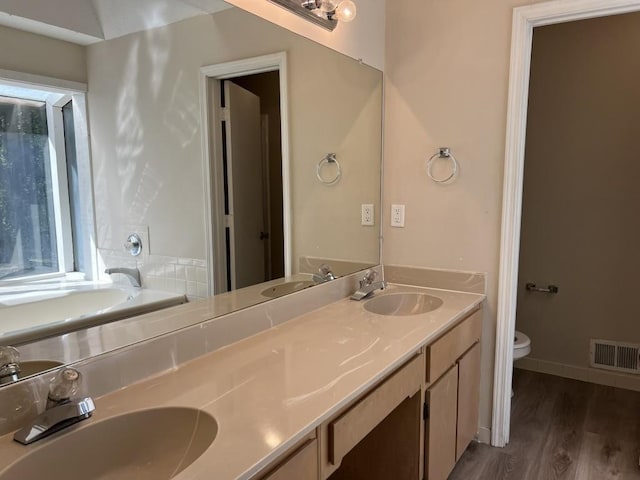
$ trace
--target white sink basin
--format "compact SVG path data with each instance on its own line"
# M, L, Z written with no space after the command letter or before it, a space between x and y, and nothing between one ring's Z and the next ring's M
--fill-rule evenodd
M276 285L263 290L261 294L266 297L273 298L285 295L301 290L310 286L315 285L314 281L290 281L292 282L287 282Z
M218 431L217 421L207 413L191 408L168 407L138 411L110 418L59 436L41 440L33 446L41 446L0 472L0 480L19 480L36 479L59 480L81 479L102 480L169 480L195 461L214 441Z
M428 294L410 292L412 293L393 293L377 296L365 302L364 307L369 312L381 315L394 316L404 316L422 314L435 310L440 307L443 303L442 299Z

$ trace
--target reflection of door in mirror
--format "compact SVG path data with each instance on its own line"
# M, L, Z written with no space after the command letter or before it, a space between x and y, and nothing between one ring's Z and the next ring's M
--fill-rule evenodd
M284 276L284 251L282 225L282 169L279 88L279 72L274 71L213 82L213 88L221 93L212 108L220 110L211 115L218 120L211 127L219 129L221 148L215 149L218 154L213 156L213 170L222 171L222 175L214 183L215 198L223 199L222 204L212 206L218 213L214 218L221 219L211 229L218 238L219 251L213 266L215 273L215 292L219 293L253 285Z

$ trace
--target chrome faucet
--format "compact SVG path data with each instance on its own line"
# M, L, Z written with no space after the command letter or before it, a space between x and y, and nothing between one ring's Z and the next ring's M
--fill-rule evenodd
M29 424L14 434L14 441L27 445L50 435L91 416L95 408L94 402L90 397L78 398L71 398L77 393L81 380L80 372L72 368L63 367L50 382L47 404L45 411L37 417Z
M363 278L359 283L359 288L350 298L353 300L359 301L372 295L375 290L379 289L383 289L387 287L387 283L383 280L379 281L375 281L379 274L374 270L367 270Z
M0 385L11 383L19 379L20 367L20 356L19 352L16 348L9 346L0 346Z
M116 273L122 274L127 276L130 278L131 282L134 287L141 287L141 280L140 273L138 268L132 268L117 267L113 268L106 268L105 273L110 275Z
M312 279L316 283L322 283L333 280L337 278L333 273L329 264L321 264L318 270L319 274L314 274Z

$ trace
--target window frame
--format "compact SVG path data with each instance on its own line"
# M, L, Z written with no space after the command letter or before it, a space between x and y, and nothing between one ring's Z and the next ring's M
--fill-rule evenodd
M96 247L96 235L93 196L93 185L91 167L87 107L87 84L0 69L0 95L3 86L25 88L49 93L45 99L48 133L53 203L56 231L58 263L58 271L44 274L26 276L4 280L0 278L0 286L22 284L39 280L59 277L63 278L70 275L88 280L98 279L98 261ZM73 231L67 169L67 157L62 108L72 101L75 130L75 150L78 166L78 174L81 179L78 195L82 199L81 212L77 227L77 231ZM87 261L80 276L75 270L73 233L89 240L82 243L83 254Z
M56 230L58 263L58 273L63 274L74 271L73 240L69 191L67 171L66 150L62 112L62 107L73 99L68 95L58 95L52 94L45 100L48 131L48 137L54 213Z

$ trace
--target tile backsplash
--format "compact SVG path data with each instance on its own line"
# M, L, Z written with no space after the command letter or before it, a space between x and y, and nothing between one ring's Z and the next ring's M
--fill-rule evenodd
M482 294L486 294L486 273L438 269L422 267L395 265L388 265L384 264L384 277L386 281L393 283L443 289Z
M208 273L206 260L200 259L175 257L149 254L133 257L127 253L120 250L98 249L99 259L101 263L99 275L100 280L106 280L110 278L116 284L129 284L128 280L124 275L115 274L110 276L104 273L104 268L117 267L139 268L143 287L151 289L177 293L186 295L190 301L208 297Z

